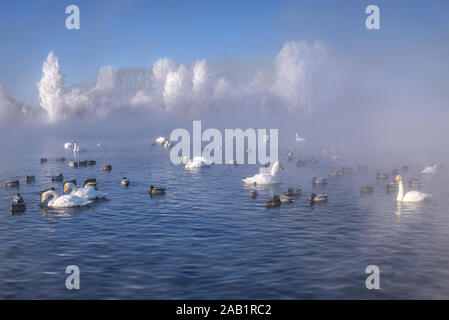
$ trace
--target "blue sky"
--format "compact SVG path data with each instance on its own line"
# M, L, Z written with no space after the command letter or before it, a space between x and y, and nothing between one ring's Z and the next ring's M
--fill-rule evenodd
M238 1L137 1L102 1L98 0L80 1L31 1L19 0L0 2L0 83L4 84L12 96L28 101L38 101L36 83L41 75L41 66L48 53L53 50L59 58L68 83L74 83L94 76L101 66L110 65L117 67L136 67L153 64L158 58L169 57L180 63L191 63L201 59L214 60L244 60L274 58L286 40L322 40L340 56L357 61L361 66L379 64L379 68L388 70L390 64L405 72L413 61L420 61L418 68L437 72L444 68L446 75L449 38L449 1L358 1L256 1L252 0ZM365 7L370 4L379 5L381 12L381 31L370 31L365 28ZM71 4L79 5L81 13L81 30L70 31L65 28L65 7Z

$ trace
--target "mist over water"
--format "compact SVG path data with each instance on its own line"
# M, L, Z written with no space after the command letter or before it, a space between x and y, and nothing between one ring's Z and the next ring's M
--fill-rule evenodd
M64 141L94 137L100 141L106 138L129 139L145 138L149 141L160 135L167 136L176 128L191 130L193 120L201 120L204 128L279 129L279 146L286 149L293 148L296 131L308 139L301 151L315 153L324 148L337 148L342 155L383 160L387 153L391 159L438 162L447 159L446 139L448 132L446 121L449 117L444 90L427 85L427 74L411 81L395 71L405 67L387 68L362 67L361 61L349 61L321 42L290 41L284 44L277 56L270 60L239 62L225 62L200 60L191 65L178 64L169 58L158 59L151 67L128 69L106 66L100 69L97 75L82 83L66 86L64 69L55 53L50 52L42 67L42 77L37 83L39 91L39 105L25 103L9 95L5 85L0 86L0 120L1 146L19 146L24 141L41 140L45 137L59 138Z

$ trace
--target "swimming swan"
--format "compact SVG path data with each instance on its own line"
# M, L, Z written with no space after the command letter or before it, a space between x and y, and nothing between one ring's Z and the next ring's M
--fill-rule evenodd
M296 135L296 142L298 143L302 143L306 141L306 139L302 137L301 138L297 132Z
M279 168L284 169L284 167L279 162L275 162L273 165L270 173L260 173L255 175L251 177L248 177L242 180L245 184L254 184L254 182L257 186L259 184L263 185L270 184L274 184L278 182L277 179L277 175Z
M426 167L422 172L424 174L432 174L437 173L437 170L438 166L436 163L435 165Z
M77 187L71 182L67 182L64 186L64 194L65 194L70 190L71 190L70 195L73 196L78 197L82 199L93 200L104 199L108 194L95 189L94 187L86 187L77 189Z
M419 202L430 199L432 195L416 191L411 191L407 192L404 196L404 189L401 175L397 175L395 179L395 182L397 182L399 187L398 195L397 197L397 201L402 202Z
M52 198L48 203L48 207L55 208L60 208L79 207L86 206L92 203L92 201L85 199L72 195L65 195L59 196L55 191L50 189L42 193L41 202L44 203L46 199L50 197Z
M160 144L161 145L166 149L167 149L171 148L171 144L169 143L168 139L167 139L164 137L160 137L156 139L156 143Z
M213 165L214 163L213 161L205 158L201 156L197 156L192 159L194 160L190 160L187 156L184 156L183 159L183 163L185 164L185 168L187 169L191 169L209 166Z

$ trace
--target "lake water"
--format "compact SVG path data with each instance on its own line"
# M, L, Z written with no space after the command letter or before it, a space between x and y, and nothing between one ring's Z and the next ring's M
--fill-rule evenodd
M368 172L358 172L359 161L345 160L332 161L316 154L319 163L311 164L311 155L301 155L307 164L297 167L294 161L282 161L286 169L280 171L280 184L275 188L260 189L257 199L249 198L241 179L255 174L260 169L255 165L218 165L195 172L184 172L183 166L172 166L167 154L159 147L150 147L148 141L119 142L105 141L99 149L92 140L84 144L90 151L78 155L79 160L95 159L98 165L76 169L68 167L67 162L73 160L73 153L63 151L62 142L49 142L16 151L1 150L0 160L0 298L114 299L119 298L146 299L322 299L343 298L368 299L449 298L449 193L447 172L424 177L420 172L421 167L411 160L409 172L402 173L404 180L415 176L424 183L420 190L434 195L432 200L418 205L397 205L396 193L386 194L385 185L392 181L391 171L394 167L389 159L382 165L367 162ZM63 172L65 179L77 179L79 185L84 178L96 177L102 191L109 193L108 200L95 203L88 208L68 211L57 211L41 208L39 190L55 186L57 193L62 193L62 183L50 183L50 176ZM275 209L266 209L263 203L274 193L284 193L288 187L301 188L303 193L294 202ZM380 270L380 290L366 290L365 285L365 267L376 264ZM81 275L80 290L66 290L67 265L78 265ZM13 197L19 190L27 205L26 213L13 215L8 211ZM328 203L311 205L307 196L316 191L330 195ZM150 198L148 191L150 184L167 188L167 195ZM349 165L355 170L340 177L328 177L327 172ZM329 178L326 186L313 187L311 181L313 176ZM5 188L3 182L20 178L20 190ZM375 177L377 171L390 172L390 179L378 181ZM365 185L373 185L373 194L361 195L359 189ZM36 182L25 185L24 175L36 175ZM132 182L127 189L119 184L124 175ZM112 164L112 172L102 172L101 164ZM55 162L55 156L66 156L66 162ZM40 164L39 157L48 157L48 163Z

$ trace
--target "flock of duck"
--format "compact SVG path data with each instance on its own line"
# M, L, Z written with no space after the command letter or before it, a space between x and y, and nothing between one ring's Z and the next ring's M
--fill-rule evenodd
M85 180L82 188L77 188L76 180L64 181L62 173L51 177L51 181L63 182L63 195L59 195L54 188L41 191L41 200L42 206L48 199L47 206L53 208L64 208L88 206L94 201L106 198L108 194L100 191L96 179L92 178ZM273 165L269 162L260 168L259 173L241 180L244 184L253 187L277 184L279 170L285 167L277 160ZM397 202L418 202L429 200L432 195L417 191L410 191L405 194L403 181L398 169L393 169L392 174L396 176L393 183L388 184L385 188L387 192L397 191ZM274 208L279 206L283 203L290 203L301 193L300 189L289 188L284 194L276 194L265 202L266 208ZM214 165L213 161L201 156L197 156L190 159L184 156L183 161L186 170L193 170ZM11 210L13 213L26 211L26 207L23 197L17 193L12 201ZM328 201L328 195L312 193L309 197L311 203ZM163 137L159 137L151 145L160 145L165 149L171 149L170 141ZM352 168L344 167L336 171L328 172L329 177L335 177L352 172ZM73 148L75 154L86 150L81 149L76 140L64 144L65 149ZM95 165L97 161L91 160L70 162L69 167ZM148 193L152 196L162 195L166 192L165 188L150 186ZM432 174L437 172L441 166L436 164L423 169L422 174ZM333 160L340 159L335 149L320 151ZM312 185L327 185L327 179L320 177L312 177ZM417 179L411 179L407 181L409 187L421 187L421 182ZM19 187L19 180L5 182L6 188ZM364 186L360 188L360 193L373 193L373 186ZM389 173L376 173L376 180L389 179ZM130 181L124 176L120 184L125 187L129 187ZM248 192L249 197L256 198L258 194L252 187ZM113 167L109 164L101 166L103 171L111 171ZM292 161L294 153L288 150L286 161ZM24 180L28 183L35 181L35 176L26 176ZM296 143L304 143L305 139L296 134ZM369 171L367 166L359 166L359 172ZM305 163L300 157L295 159L298 166ZM403 165L402 171L407 171L409 166ZM47 162L47 158L40 158L41 163ZM56 161L65 161L65 158L59 157ZM237 165L236 160L231 160L230 164ZM316 159L312 157L312 163L317 163ZM100 142L96 147L101 147Z

